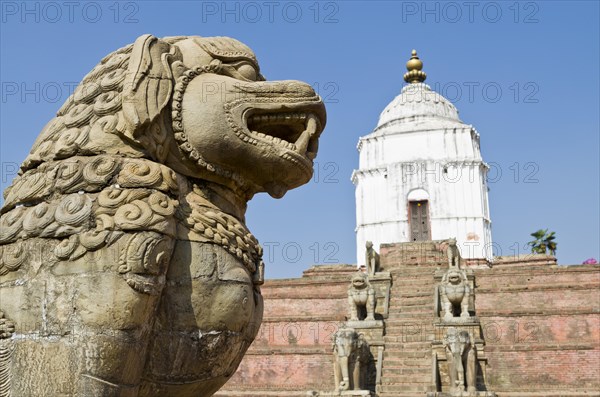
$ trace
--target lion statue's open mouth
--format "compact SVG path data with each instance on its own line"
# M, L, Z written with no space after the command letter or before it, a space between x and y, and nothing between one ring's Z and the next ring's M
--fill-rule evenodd
M254 136L261 140L285 147L295 153L302 159L307 158L312 161L316 156L318 148L318 134L321 130L319 118L313 113L298 112L272 113L267 113L253 112L256 114L247 117L247 122L248 128Z

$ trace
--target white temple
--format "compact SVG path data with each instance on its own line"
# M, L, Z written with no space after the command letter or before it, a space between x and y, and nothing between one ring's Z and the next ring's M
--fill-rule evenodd
M422 63L414 50L403 79L408 83L399 94L381 113L377 126L371 133L360 138L357 146L359 153L359 169L353 172L352 180L356 187L357 251L358 266L365 264L365 241L372 241L377 251L382 243L404 242L456 238L463 258L492 260L491 222L489 212L486 178L488 167L483 161L480 152L479 135L473 126L462 122L454 105L424 83L426 75L422 70Z

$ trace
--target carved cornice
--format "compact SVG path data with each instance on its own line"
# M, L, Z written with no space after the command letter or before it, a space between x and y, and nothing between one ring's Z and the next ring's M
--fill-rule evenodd
M367 176L380 176L387 177L388 171L388 167L378 167L376 168L362 169L354 170L352 174L351 179L354 184L357 184L359 180Z

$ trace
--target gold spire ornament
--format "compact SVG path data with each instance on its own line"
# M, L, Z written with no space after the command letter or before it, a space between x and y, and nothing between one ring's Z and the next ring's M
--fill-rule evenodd
M412 55L410 59L406 64L406 69L407 67L408 72L404 74L404 80L408 83L423 83L426 79L426 73L422 71L423 66L423 62L421 61L417 55L417 51L413 49L412 51Z

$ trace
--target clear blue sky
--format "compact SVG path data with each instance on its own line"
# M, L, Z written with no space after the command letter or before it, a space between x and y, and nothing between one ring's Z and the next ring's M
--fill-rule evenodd
M593 256L600 260L599 247L599 5L598 1L470 2L284 1L230 2L156 1L42 2L1 1L1 141L2 189L9 185L14 175L14 166L24 159L38 133L68 96L73 87L102 57L147 32L156 35L221 35L235 37L255 50L267 79L300 79L315 85L328 104L328 124L321 141L317 164L318 174L312 182L276 200L261 194L250 202L246 223L264 246L268 278L296 277L313 263L355 263L355 200L350 175L358 165L357 138L372 131L382 109L402 90L404 67L412 49L416 47L428 73L427 83L456 103L462 120L479 129L484 160L491 164L490 197L493 237L504 255L514 254L518 245L523 254L530 233L542 227L557 232L559 264L575 264Z

